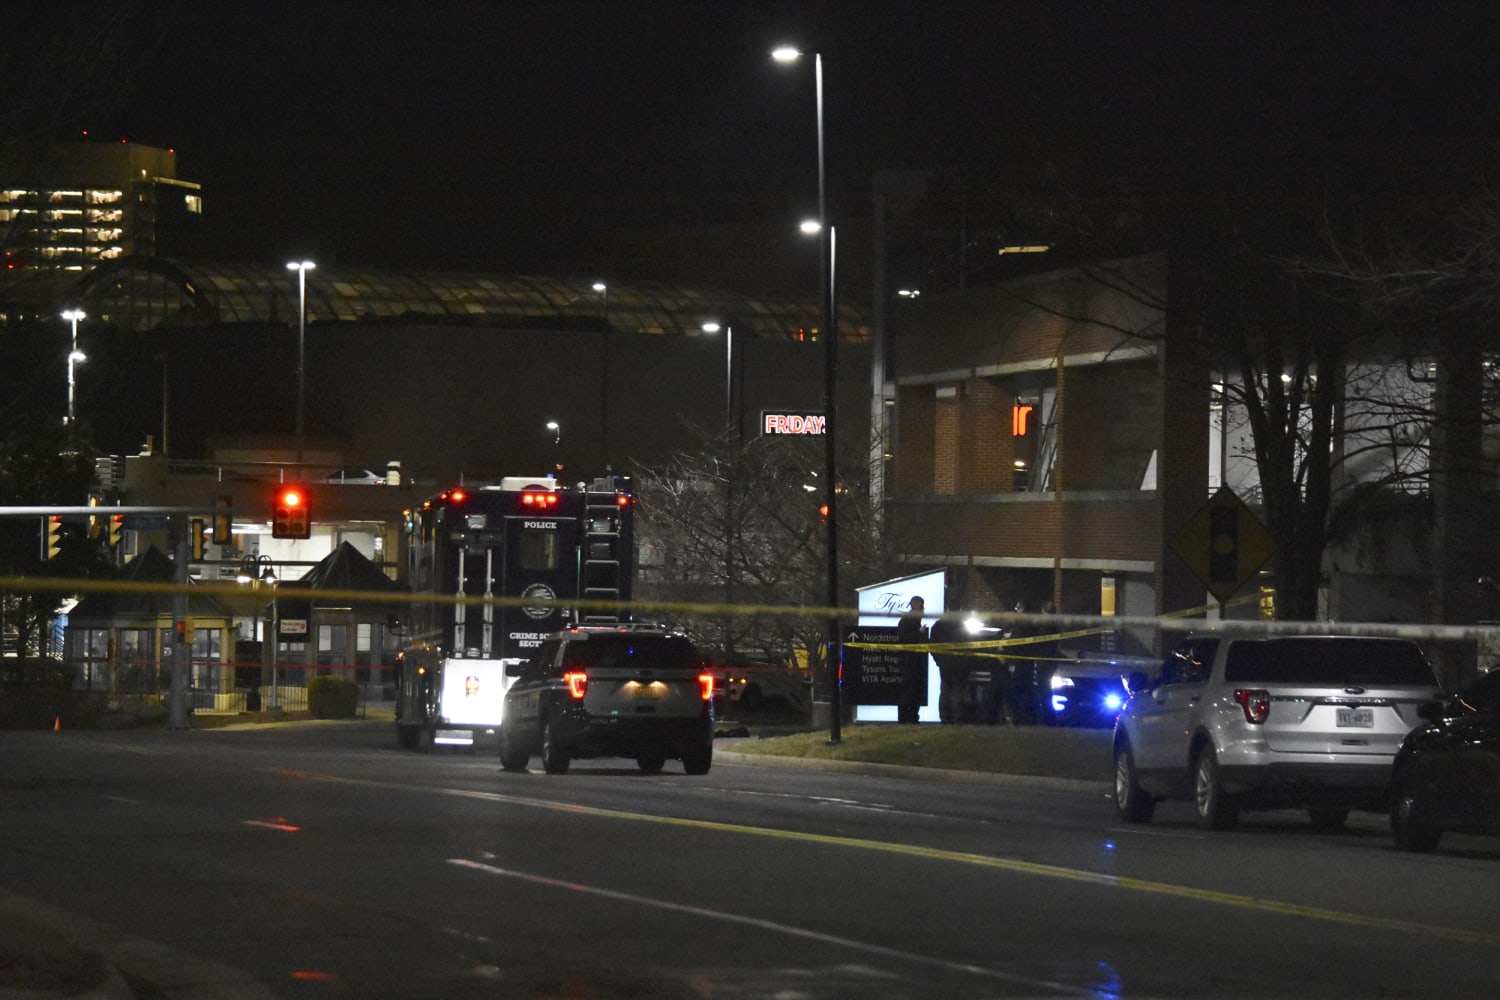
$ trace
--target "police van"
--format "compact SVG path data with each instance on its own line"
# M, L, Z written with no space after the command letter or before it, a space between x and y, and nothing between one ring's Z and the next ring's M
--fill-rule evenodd
M503 714L504 694L520 664L549 636L571 626L628 623L634 571L634 499L627 477L614 476L568 486L548 477L507 477L494 484L448 490L405 512L402 565L410 596L404 647L397 660L396 722L399 745L411 749L435 745L466 746L497 738Z

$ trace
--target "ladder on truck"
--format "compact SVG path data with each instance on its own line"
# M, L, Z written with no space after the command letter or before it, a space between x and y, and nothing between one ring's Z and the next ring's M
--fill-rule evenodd
M625 599L632 554L622 550L630 542L621 528L626 512L619 503L619 495L610 479L596 480L585 489L581 597L588 601L619 601ZM590 606L582 610L581 619L585 624L607 624L630 621L629 609L621 607L610 609Z

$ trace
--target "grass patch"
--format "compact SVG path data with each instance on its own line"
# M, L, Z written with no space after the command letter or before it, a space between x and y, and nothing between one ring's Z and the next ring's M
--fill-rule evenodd
M1103 781L1111 780L1111 730L1004 726L863 724L843 727L840 744L830 747L826 731L779 736L740 743L725 749L740 753L888 764Z

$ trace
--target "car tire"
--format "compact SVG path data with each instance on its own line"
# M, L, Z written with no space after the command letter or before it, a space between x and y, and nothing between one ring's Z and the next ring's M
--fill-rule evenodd
M1239 817L1237 809L1223 788L1219 779L1216 752L1212 746L1205 746L1194 761L1194 794L1200 828L1206 830L1228 830L1237 825Z
M570 758L568 751L558 740L554 725L550 719L543 722L541 755L544 770L547 774L556 775L565 774L569 768Z
M503 770L514 773L525 772L529 763L529 754L521 751L513 738L513 731L510 726L502 725L500 732L500 762Z
M645 774L652 775L660 773L664 769L665 755L654 753L637 757L636 762L640 771Z
M1431 852L1436 848L1441 837L1441 831L1414 821L1417 803L1416 795L1407 787L1398 787L1392 803L1390 816L1392 833L1395 845L1399 850L1423 853Z
M398 744L401 749L408 750L417 750L421 743L422 731L422 726L398 724L397 729Z
M689 775L698 776L708 774L711 768L713 748L712 743L708 742L704 745L688 751L683 754L682 761L685 773Z
M1321 832L1336 832L1344 827L1350 811L1346 808L1334 807L1315 807L1308 810L1308 815L1314 829Z
M1155 802L1139 785L1132 753L1128 744L1122 741L1115 751L1114 769L1115 779L1115 803L1120 817L1127 822L1140 823L1148 822L1154 814Z

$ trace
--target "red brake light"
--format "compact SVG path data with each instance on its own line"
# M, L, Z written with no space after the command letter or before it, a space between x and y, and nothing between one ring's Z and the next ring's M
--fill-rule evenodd
M524 507L543 509L556 506L559 501L558 495L550 492L524 492L521 497L521 502Z
M713 674L705 672L699 675L698 679L700 683L701 693L701 699L709 702L712 698L715 684Z
M572 698L579 701L584 698L588 684L588 676L585 670L573 669L564 672L563 679Z
M1261 689L1236 689L1233 694L1234 699L1242 708L1247 721L1252 724L1263 724L1268 717L1271 704L1271 699L1268 691Z
M629 506L632 501L630 496L622 494L617 496L616 501L617 505L623 508Z

